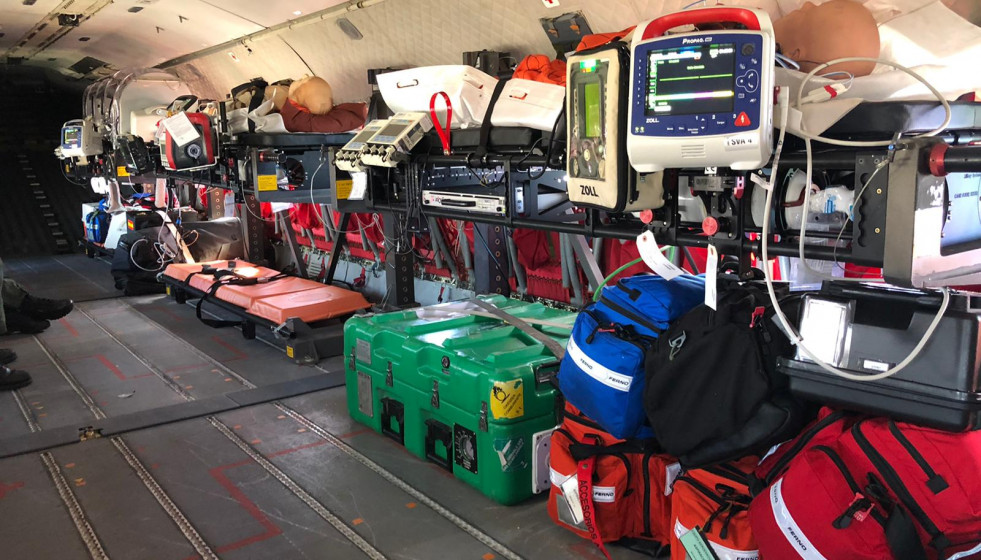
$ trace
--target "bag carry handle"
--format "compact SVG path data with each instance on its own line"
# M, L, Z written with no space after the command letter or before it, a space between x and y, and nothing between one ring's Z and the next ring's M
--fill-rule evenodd
M432 95L430 101L430 116L434 127L441 141L444 155L451 155L451 137L452 115L452 105L449 97L446 92L440 91ZM446 123L444 128L439 119L436 110L436 101L441 96L445 104L446 112Z
M419 81L418 79L414 79L410 81L412 82L407 82L403 84L402 82L397 82L395 86L399 89L418 86L419 85Z
M723 7L721 8L710 8L672 13L652 20L644 30L641 39L646 40L662 36L667 31L678 26L728 22L743 24L747 29L757 31L762 30L758 15L751 10L743 8Z

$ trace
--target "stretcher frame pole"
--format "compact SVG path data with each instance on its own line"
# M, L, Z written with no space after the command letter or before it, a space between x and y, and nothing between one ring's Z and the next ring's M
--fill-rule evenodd
M402 309L419 306L415 299L414 252L410 250L411 246L411 240L408 235L407 228L397 226L397 218L388 212L382 216L384 234L386 241L386 252L385 269L386 277L388 309ZM387 243L394 243L390 248Z
M277 224L278 223L291 258L296 268L297 275L301 278L308 279L308 271L303 259L300 246L297 240L296 233L289 222L289 210L283 210L276 213Z
M346 240L346 235L339 233L336 237L331 247L327 272L324 278L324 283L332 286L337 266L340 256L343 251L343 246ZM351 214L345 212L341 214L338 229L339 232L343 232L347 231L350 222Z

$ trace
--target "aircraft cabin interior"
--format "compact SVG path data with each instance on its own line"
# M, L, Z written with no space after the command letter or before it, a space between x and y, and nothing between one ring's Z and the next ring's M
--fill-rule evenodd
M554 560L981 560L981 0L0 0L0 560Z

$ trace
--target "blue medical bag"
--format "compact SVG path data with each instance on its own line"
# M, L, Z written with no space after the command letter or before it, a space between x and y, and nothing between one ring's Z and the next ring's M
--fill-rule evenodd
M87 240L94 243L104 243L108 234L110 218L110 214L106 212L106 201L105 199L100 202L98 209L87 214L85 218L85 235Z
M589 305L578 315L558 375L559 387L566 400L614 436L622 439L649 437L653 435L646 423L646 416L643 406L643 394L646 382L644 363L646 353L659 333L668 327L669 323L704 301L704 279L697 277L680 277L670 281L651 275L642 275L622 280L616 285L605 288L598 302Z

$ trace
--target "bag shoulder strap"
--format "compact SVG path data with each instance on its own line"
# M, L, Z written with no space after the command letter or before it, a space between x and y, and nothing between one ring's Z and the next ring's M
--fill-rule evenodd
M470 302L507 323L512 325L541 343L557 358L561 360L565 354L565 350L562 345L547 335L536 329L526 322L496 307L474 297Z
M476 152L477 156L483 156L489 151L489 139L490 131L492 127L491 122L493 111L502 93L504 88L508 81L507 79L499 79L491 96L480 128L479 143Z

